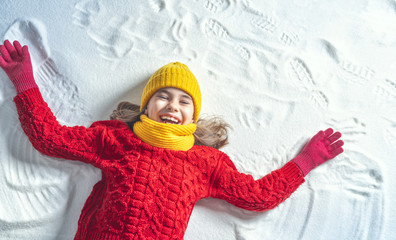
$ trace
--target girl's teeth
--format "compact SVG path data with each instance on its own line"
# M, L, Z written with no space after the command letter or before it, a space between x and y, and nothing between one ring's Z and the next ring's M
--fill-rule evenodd
M163 116L162 115L161 120L163 120L163 122L173 124L177 124L178 122L178 120L172 117L167 116Z

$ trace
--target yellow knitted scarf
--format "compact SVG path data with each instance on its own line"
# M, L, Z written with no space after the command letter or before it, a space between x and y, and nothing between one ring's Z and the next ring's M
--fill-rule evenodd
M175 150L181 150L186 151L190 149L194 144L194 138L193 134L196 129L196 124L178 125L169 124L157 122L148 118L146 115L141 115L140 119L141 121L136 122L133 127L133 132L144 142L152 146L170 149Z

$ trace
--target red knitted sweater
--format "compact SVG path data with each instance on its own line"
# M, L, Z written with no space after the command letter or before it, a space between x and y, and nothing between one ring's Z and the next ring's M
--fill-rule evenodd
M182 239L195 203L202 198L212 197L223 199L234 205L248 210L263 211L274 208L292 194L304 180L301 170L292 162L258 180L254 180L251 176L238 172L233 163L225 153L209 147L195 146L187 151L177 151L150 146L136 137L127 124L117 120L101 121L95 122L88 128L80 126L68 127L60 125L43 99L37 87L21 93L14 98L22 127L36 149L46 155L81 161L88 163L102 170L102 180L95 185L81 212L75 239Z

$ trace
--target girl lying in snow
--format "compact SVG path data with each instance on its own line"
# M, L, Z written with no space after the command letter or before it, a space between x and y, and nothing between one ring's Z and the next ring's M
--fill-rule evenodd
M276 207L287 198L304 182L304 178L312 169L343 152L341 134L330 129L318 133L310 140L299 154L281 168L257 180L251 176L238 172L233 163L226 154L216 149L226 144L227 138L226 125L221 122L199 120L201 101L200 89L196 79L187 66L177 62L165 65L153 74L144 89L140 107L121 103L112 116L113 120L95 122L88 128L80 126L70 127L60 125L43 99L33 77L33 71L27 45L22 47L16 40L12 45L7 39L0 47L0 65L15 86L18 95L14 98L23 129L36 149L44 154L55 157L84 161L102 170L102 178L94 187L81 212L75 239L182 239L195 203L202 198L212 197L223 199L240 208L255 211L265 211Z

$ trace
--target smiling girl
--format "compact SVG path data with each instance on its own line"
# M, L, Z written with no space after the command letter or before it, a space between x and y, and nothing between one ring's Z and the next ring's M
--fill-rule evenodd
M16 40L13 45L8 40L0 48L0 64L16 88L17 95L14 99L23 129L35 148L42 153L50 156L81 161L92 165L102 170L102 178L94 187L81 212L75 239L183 239L191 213L196 202L204 198L210 197L223 199L240 208L255 211L265 211L274 208L290 196L304 181L304 177L314 168L343 152L341 134L330 129L321 131L312 138L298 155L279 169L257 180L251 176L239 172L226 154L217 149L227 143L227 124L216 119L201 120L199 116L201 108L201 93L197 80L186 65L177 62L165 65L153 74L144 88L140 106L124 102L120 104L111 116L112 120L95 122L88 128L80 126L70 127L60 125L42 97L33 77L33 71L27 46L21 46Z

